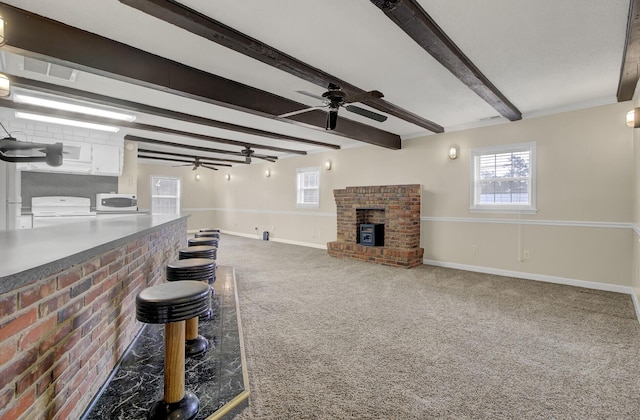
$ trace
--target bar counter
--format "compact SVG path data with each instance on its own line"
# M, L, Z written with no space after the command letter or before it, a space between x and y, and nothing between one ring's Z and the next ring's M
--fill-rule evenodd
M156 216L139 214L104 218L52 227L0 232L0 370L0 418L45 418L78 419L142 327L135 314L135 299L140 290L163 281L167 263L178 259L178 250L187 246L187 215L173 216Z
M149 233L177 220L188 217L188 215L174 216L164 216L141 214L104 218L97 217L96 220L32 229L25 229L6 231L0 231L0 249L2 250L0 268L0 294L19 288L38 278L43 278L88 258Z

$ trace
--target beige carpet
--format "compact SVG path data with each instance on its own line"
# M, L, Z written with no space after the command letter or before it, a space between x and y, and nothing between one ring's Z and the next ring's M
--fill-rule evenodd
M218 264L235 266L251 390L250 404L237 419L426 419L430 418L581 419L640 419L640 329L630 296L620 294L426 266L407 270L354 261L333 259L321 250L223 235L218 253Z

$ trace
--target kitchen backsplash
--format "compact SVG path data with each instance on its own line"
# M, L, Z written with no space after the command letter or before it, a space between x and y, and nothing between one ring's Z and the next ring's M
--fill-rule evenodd
M112 176L78 175L21 171L21 183L22 209L23 213L29 213L31 210L31 198L39 196L63 196L86 197L91 198L91 208L95 208L96 193L118 192L118 177Z

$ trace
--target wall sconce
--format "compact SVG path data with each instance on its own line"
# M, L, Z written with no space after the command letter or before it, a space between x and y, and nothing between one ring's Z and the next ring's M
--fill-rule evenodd
M226 174L225 177L225 178L228 182L231 178L231 175L230 174Z
M324 165L326 171L327 170L331 170L332 166L331 161L327 160Z
M0 73L0 97L7 97L10 95L11 91L11 83L9 79L6 75Z
M458 147L456 146L451 146L448 152L448 155L451 160L457 159L458 155Z
M201 177L199 173L196 173L195 175L195 179L196 181L200 181Z
M640 108L635 108L627 112L626 117L626 125L629 127L636 128L640 128Z
M270 177L271 173L270 169L267 169L265 172L265 177Z

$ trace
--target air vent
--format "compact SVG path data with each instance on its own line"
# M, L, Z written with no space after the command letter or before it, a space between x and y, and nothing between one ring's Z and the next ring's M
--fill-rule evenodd
M28 57L24 57L24 62L23 69L26 71L70 81L75 81L77 74L77 70L59 65Z

